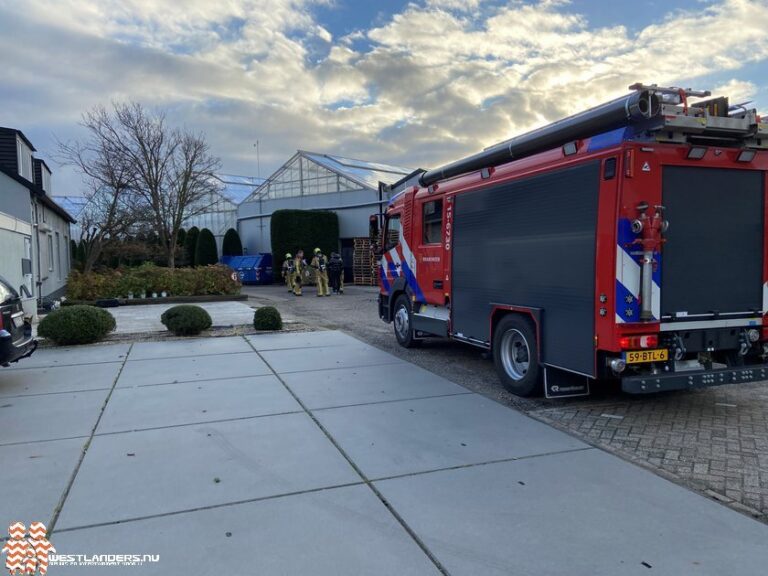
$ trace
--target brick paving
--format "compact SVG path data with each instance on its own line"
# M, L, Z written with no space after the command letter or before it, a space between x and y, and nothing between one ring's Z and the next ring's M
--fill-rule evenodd
M530 411L531 415L577 435L596 445L677 480L760 520L768 523L768 383L718 387L692 392L671 393L644 397L621 397L602 402L581 402Z

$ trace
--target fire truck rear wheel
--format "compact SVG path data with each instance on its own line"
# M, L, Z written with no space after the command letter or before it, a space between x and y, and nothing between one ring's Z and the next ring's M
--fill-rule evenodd
M421 342L414 338L414 334L412 318L411 303L407 295L402 294L396 299L394 308L393 323L395 335L399 344L406 348L410 348L418 346Z
M540 373L537 344L533 325L528 319L516 314L510 314L501 319L496 328L494 335L493 351L494 363L499 377L504 387L510 392L519 396L533 396L541 393Z

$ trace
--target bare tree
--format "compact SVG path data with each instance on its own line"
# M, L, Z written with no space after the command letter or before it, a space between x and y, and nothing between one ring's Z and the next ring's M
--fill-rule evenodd
M89 211L81 218L86 242L93 249L88 258L90 268L97 259L106 239L116 237L138 223L149 224L160 239L169 267L174 268L179 230L185 220L207 211L215 200L214 192L218 189L218 180L213 176L220 167L220 160L212 155L204 135L168 127L164 112L149 112L140 103L113 103L111 112L99 106L84 115L82 124L88 131L88 138L83 142L59 144L59 151L64 163L72 164L82 172L88 185Z
M164 113L149 113L139 103L114 104L115 114L123 136L120 140L121 153L133 168L132 186L148 208L153 228L158 235L165 250L169 267L174 268L178 233L184 221L209 209L213 201L213 194L217 189L215 173L220 167L220 160L212 155L204 135L177 129L171 129L167 126Z
M115 131L114 121L103 107L97 107L83 115L80 125L87 129L87 136L83 141L63 142L59 141L57 159L63 165L70 165L81 173L85 187L85 205L78 219L86 251L83 272L91 272L106 244L123 236L136 221L140 213L137 204L137 198L132 189L133 169L115 146L111 136Z

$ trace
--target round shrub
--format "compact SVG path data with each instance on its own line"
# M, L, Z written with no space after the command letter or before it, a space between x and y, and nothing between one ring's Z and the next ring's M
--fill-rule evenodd
M258 330L281 330L283 326L281 315L277 309L270 306L258 308L255 312L254 317L254 328Z
M181 336L190 335L196 335L212 326L212 321L210 316L202 307L194 305L178 305L170 308L161 314L161 321L169 331Z
M107 311L97 307L85 305L73 305L52 312L42 319L38 328L38 335L50 339L59 345L78 344L85 344L98 341L116 328L115 318Z

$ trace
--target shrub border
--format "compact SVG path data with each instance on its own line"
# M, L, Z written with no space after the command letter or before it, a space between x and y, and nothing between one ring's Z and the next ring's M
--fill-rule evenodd
M193 304L201 302L240 301L244 301L248 300L248 294L236 294L232 295L211 295L189 296L174 296L154 298L136 298L132 299L118 298L110 299L112 298L99 299L102 300L116 300L120 306L148 305L157 304L181 304L186 303ZM80 305L96 305L96 301L80 300L67 300L61 305L65 306Z

